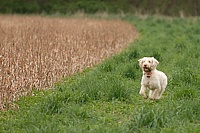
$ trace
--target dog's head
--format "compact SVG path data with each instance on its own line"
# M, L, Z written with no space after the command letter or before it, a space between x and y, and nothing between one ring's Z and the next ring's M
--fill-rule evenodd
M150 72L156 68L159 63L154 57L144 57L138 60L139 61L139 65L144 72Z

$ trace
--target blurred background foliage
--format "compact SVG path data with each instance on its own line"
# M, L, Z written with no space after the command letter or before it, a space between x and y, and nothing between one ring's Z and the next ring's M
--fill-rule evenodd
M152 15L153 14L157 14L171 16L182 16L180 15L189 16L199 16L200 14L199 7L200 9L200 1L198 0L0 0L0 13L7 14L42 14L40 13L47 14L52 14L56 13L65 14L72 14L77 12L92 13L90 14L102 12L113 13L129 13L148 14Z

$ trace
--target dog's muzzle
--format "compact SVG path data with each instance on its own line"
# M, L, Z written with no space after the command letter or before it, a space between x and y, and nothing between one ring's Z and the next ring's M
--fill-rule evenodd
M143 67L143 71L147 72L151 72L151 69L148 67Z

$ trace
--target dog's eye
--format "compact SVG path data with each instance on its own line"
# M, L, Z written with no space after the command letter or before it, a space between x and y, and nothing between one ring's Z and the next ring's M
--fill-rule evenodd
M151 61L147 61L150 63L151 63Z

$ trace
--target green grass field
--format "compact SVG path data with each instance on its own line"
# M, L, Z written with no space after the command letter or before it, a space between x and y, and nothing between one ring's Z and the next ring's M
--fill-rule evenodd
M200 27L200 18L170 18L154 16L139 17L130 15L125 15L122 19L133 24L140 34L138 40L132 43L129 48L93 68L85 70L85 71L67 78L61 83L57 83L54 90L34 92L35 96L21 98L17 103L20 109L0 113L0 132L11 132L16 133L21 132L36 133L85 133L89 132L96 133L132 133L136 132L147 133L196 133L200 132L200 61ZM139 95L140 85L140 81L142 73L138 65L138 59L144 56L154 56L160 63L157 69L165 72L168 77L168 85L161 100L153 102L144 99Z

